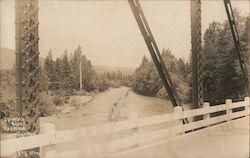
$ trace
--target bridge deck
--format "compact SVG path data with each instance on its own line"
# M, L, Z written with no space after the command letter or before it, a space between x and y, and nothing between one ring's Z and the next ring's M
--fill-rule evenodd
M162 157L167 158L165 157L177 158L188 157L192 158L203 157L201 158L208 157L206 158L215 157L221 158L226 157L249 158L249 117L244 118L239 119L229 122L231 123L225 123L194 132L186 134L185 135L176 137L171 140L160 143L139 149L137 150L131 151L114 156L117 157L127 158L132 157L144 157L148 158L150 157L158 158Z

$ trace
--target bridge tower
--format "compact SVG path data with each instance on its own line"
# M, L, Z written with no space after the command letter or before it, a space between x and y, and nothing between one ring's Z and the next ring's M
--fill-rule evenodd
M203 103L203 91L202 72L201 57L202 41L201 22L201 0L191 0L191 30L192 56L192 62L191 60L192 66L192 78L193 76L192 83L192 96L194 108L202 107Z
M38 123L40 113L38 105L39 101L39 84L38 80L37 75L39 71L39 50L38 43L39 39L38 32L38 0L15 0L15 13L16 17L15 21L16 29L16 82L16 94L17 98L16 103L16 111L19 115L24 117L26 121L26 126L29 132L33 132L38 133L39 129L39 121Z

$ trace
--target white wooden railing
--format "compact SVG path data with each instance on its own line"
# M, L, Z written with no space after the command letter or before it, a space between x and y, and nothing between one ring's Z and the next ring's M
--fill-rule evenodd
M136 114L132 114L129 120L122 121L95 126L90 126L81 128L59 131L55 131L55 124L44 124L41 128L41 133L38 135L26 137L1 140L1 157L11 155L18 151L40 147L40 153L42 157L55 157L59 154L56 150L56 146L58 143L73 142L77 140L82 140L83 144L81 146L81 152L85 154L84 156L105 155L142 147L142 146L178 135L185 134L186 131L191 132L195 129L203 128L242 117L249 116L249 99L247 96L244 101L232 103L232 100L228 99L225 104L214 106L210 106L209 103L205 103L203 108L184 111L183 112L181 107L175 107L173 113L166 114L142 118L138 118ZM192 118L203 114L203 120L182 124L182 118ZM226 114L214 117L210 117L210 114L218 111L226 111ZM234 108L245 107L245 110L237 112L233 112ZM116 135L115 139L110 136L112 135Z

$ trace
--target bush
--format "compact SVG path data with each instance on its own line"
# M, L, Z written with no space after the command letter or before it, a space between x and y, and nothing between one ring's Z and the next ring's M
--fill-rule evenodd
M41 116L50 116L57 113L58 111L55 105L52 100L53 97L50 96L43 92L43 93L40 94L40 100L39 107L41 114Z
M53 99L53 103L57 106L61 106L64 102L65 104L65 100L63 96L54 96Z

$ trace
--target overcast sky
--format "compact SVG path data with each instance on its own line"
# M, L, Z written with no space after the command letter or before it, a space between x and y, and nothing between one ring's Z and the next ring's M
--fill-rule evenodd
M44 57L47 55L49 49L52 49L54 59L63 53L65 49L72 53L78 45L81 45L84 53L95 65L102 65L119 66L134 67L138 66L143 55L150 56L145 43L132 13L126 0L90 0L86 1L62 0L39 0L39 21L40 47L41 56ZM140 0L141 4L160 50L164 48L169 48L176 57L189 59L191 47L190 24L190 0ZM15 49L14 0L0 0L0 18L1 22L0 35L0 46L12 49ZM203 33L208 26L213 20L222 22L226 19L226 15L223 0L202 0L202 21ZM232 0L233 7L237 7L245 14L249 14L249 0Z

